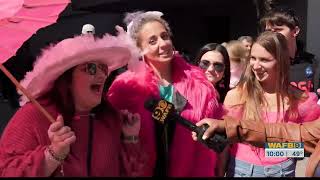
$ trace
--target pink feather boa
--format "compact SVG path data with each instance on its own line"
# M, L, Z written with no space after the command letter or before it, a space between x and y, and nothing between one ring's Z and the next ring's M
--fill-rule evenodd
M151 176L155 167L156 155L156 147L154 127L154 123L151 117L151 113L144 108L143 103L150 97L159 97L158 80L150 68L146 66L146 71L136 72L128 71L118 76L109 89L107 96L108 99L117 110L126 109L133 113L139 113L142 119L140 135L141 141L144 146L149 156L148 167L145 172L145 176ZM172 62L173 72L173 88L186 98L188 102L181 114L185 118L195 123L205 117L213 117L218 118L222 116L222 111L217 99L218 95L213 86L209 83L200 69L187 63L179 56L175 56ZM169 176L174 177L184 176L189 177L201 177L215 176L214 171L216 164L216 154L201 144L192 140L191 136L191 132L182 127L177 125L170 150Z

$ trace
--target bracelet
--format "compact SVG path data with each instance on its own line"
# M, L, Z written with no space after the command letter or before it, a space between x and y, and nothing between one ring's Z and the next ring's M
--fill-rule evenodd
M57 161L59 162L63 162L64 160L67 156L68 155L60 156L56 155L56 153L52 150L50 146L47 146L47 150L52 158Z
M124 136L123 134L122 139L125 143L126 142L135 143L139 141L139 136Z

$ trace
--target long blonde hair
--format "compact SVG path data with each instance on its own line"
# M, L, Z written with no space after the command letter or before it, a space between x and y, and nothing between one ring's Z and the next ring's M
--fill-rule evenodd
M230 56L230 61L231 61L238 64L246 64L248 57L249 52L248 51L246 47L240 42L242 41L236 40L232 40L227 43L226 44L225 46L228 52L229 58Z
M279 121L280 108L282 105L282 110L284 111L285 98L287 98L289 105L288 113L286 118L293 119L298 119L297 107L297 103L300 97L297 96L296 93L292 93L289 82L289 72L290 62L286 38L282 34L266 31L259 36L255 42L255 43L260 45L264 48L277 60L276 71L276 89L278 120ZM262 106L268 105L262 88L251 69L249 61L246 66L246 70L240 80L239 85L240 92L241 98L241 103L244 107L243 119L261 120L261 114Z

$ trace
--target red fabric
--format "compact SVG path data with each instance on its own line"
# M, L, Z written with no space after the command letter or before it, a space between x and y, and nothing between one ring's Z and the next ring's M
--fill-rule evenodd
M47 133L50 123L33 104L29 103L18 110L7 126L0 140L0 176L10 177L33 176L44 176L43 164L44 160L44 150L46 145L50 144ZM122 144L120 138L121 130L120 121L116 116L108 115L103 119L94 120L93 131L93 141L91 169L91 176L139 176L139 172L142 168L146 157L142 150L140 144ZM71 127L75 132L77 139L75 143L71 146L71 151L64 163L64 170L65 176L87 176L86 163L88 147L88 125L89 121L87 117L82 117L71 122ZM55 107L51 106L46 108L53 117L57 117L57 111ZM60 168L57 169L53 176L60 176Z

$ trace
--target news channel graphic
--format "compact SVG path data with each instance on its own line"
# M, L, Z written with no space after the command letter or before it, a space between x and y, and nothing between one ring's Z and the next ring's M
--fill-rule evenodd
M304 143L302 142L288 142L282 143L272 142L269 142L265 143L265 157L277 157L281 158L285 157L298 158L303 158L304 156Z

